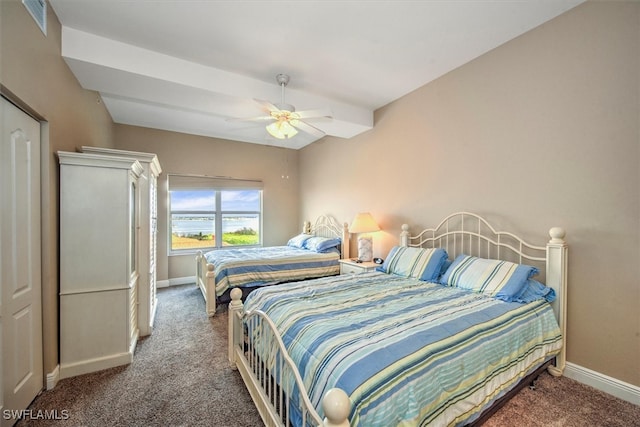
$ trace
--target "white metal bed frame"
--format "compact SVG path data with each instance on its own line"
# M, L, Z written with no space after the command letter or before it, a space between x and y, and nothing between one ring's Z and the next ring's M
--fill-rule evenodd
M568 247L564 239L565 231L558 227L551 228L548 233L551 238L545 246L532 245L512 233L497 231L483 218L473 213L459 212L450 215L434 228L424 230L415 236L410 236L408 224L403 224L399 245L425 248L438 247L444 248L452 259L461 253L487 258L501 259L536 266L546 278L546 285L554 289L557 298L552 305L564 340L566 340L567 264ZM252 322L252 328L259 328L262 339L275 340L279 354L278 376L292 375L300 391L301 411L305 425L315 425L329 427L349 427L350 401L345 392L336 388L329 390L323 399L322 406L326 419L322 420L311 404L301 377L286 350L274 324L262 311L244 312L240 290L236 289L231 292L228 317L229 337L228 356L232 367L238 369L266 426L288 426L288 400L274 384L264 366L254 358L245 356L243 329L243 321ZM549 365L547 369L553 376L562 376L566 361L566 341L553 365ZM246 354L253 354L250 347Z
M341 238L341 245L340 258L343 259L349 258L349 235L347 223L341 223L331 215L320 215L312 225L309 221L304 221L302 232L308 234L312 234L321 237L325 237L332 238L337 237ZM208 263L202 251L198 251L196 257L196 284L200 289L205 300L206 310L207 314L211 317L215 315L217 304L215 277L214 271L216 267L212 264Z

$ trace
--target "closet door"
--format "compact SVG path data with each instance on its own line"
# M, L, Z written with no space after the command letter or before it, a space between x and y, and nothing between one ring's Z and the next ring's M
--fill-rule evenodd
M41 278L40 157L40 124L2 98L2 146L0 150L0 199L2 203L0 214L1 239L0 254L1 261L0 268L1 285L0 300L0 381L2 385L0 396L0 409L21 410L27 407L43 387ZM13 425L17 418L0 418L2 426Z

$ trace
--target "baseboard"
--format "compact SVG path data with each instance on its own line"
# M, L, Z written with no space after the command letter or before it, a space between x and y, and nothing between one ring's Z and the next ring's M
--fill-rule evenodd
M564 375L579 382L593 387L604 392L636 405L640 405L640 387L627 383L586 368L567 362L564 371Z
M189 284L196 284L196 276L187 276L189 277L176 278L165 280L157 281L156 287L161 288Z
M124 353L117 353L106 356L90 359L86 359L71 363L60 363L60 378L63 379L75 376L107 369L123 365L130 364L133 360L133 352L128 352Z
M60 378L60 366L56 365L55 369L50 373L49 372L46 376L46 389L49 390L53 389L57 384Z

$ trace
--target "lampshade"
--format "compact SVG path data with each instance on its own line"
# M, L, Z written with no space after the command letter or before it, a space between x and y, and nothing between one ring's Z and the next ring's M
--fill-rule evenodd
M267 130L269 134L278 139L287 139L295 136L298 132L289 122L288 120L279 120L266 126L266 130Z
M363 213L358 213L352 222L349 228L349 232L353 234L364 233L379 231L380 229L378 225L369 212L365 212Z

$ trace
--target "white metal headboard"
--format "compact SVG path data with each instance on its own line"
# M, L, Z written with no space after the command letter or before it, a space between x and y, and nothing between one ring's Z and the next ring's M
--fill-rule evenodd
M549 230L550 239L545 247L534 245L509 232L497 231L481 216L467 212L457 212L448 216L434 228L425 229L415 236L410 235L408 224L403 224L400 239L401 246L445 249L451 260L462 253L483 258L499 259L521 264L527 264L538 268L540 273L536 278L555 290L556 299L552 305L564 338L566 337L567 299L567 274L568 248L564 239L566 231L558 226ZM549 369L552 374L561 375L566 359L566 345L564 345L561 353L557 358L556 367Z
M341 238L341 258L345 259L349 257L349 238L348 223L340 223L337 219L330 215L320 215L312 225L309 221L305 221L303 225L303 233L309 234L313 234L320 237L325 237L332 238L336 237Z
M305 233L323 237L342 237L345 227L348 227L346 223L340 224L333 216L327 215L321 215L316 220L314 224L312 224L308 221L304 222Z
M483 218L479 215L467 212L458 212L448 216L434 228L425 229L415 236L410 236L408 224L402 225L401 245L406 246L429 248L444 248L452 259L463 253L480 257L506 260L522 264L526 264L543 267L546 262L546 246L537 246L526 242L517 236L509 232L497 231ZM544 274L544 267L540 271Z

